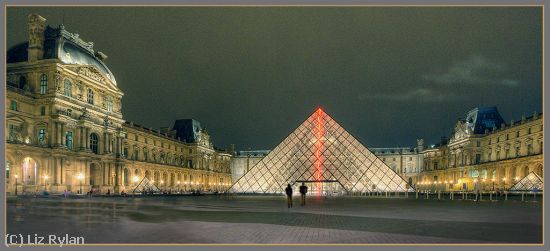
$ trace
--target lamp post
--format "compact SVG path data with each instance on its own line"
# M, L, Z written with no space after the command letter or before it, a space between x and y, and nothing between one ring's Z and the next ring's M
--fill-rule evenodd
M44 175L44 191L47 192L47 182L49 178L49 176L48 175Z
M161 180L160 182L163 189L163 194L165 189L164 183L164 180Z
M177 183L178 187L178 193L181 193L180 184L181 183L178 179Z
M14 175L15 179L15 196L17 196L17 192L18 180L18 175L16 174Z
M503 182L503 185L505 191L506 189L506 178L504 178L506 177L502 178Z
M84 179L84 175L81 173L80 172L77 176L77 178L79 181L80 186L79 193L80 194L82 194L82 180Z
M495 181L495 178L493 178L491 179L492 183L492 190L495 191L495 185L494 187L495 183L494 185Z

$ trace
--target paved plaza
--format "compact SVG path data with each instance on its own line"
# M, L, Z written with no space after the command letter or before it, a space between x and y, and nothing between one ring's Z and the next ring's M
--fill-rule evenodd
M542 243L542 206L540 202L510 200L494 202L454 201L352 197L308 198L306 207L301 207L296 196L294 208L287 209L285 198L281 196L159 196L155 197L33 198L12 198L8 200L7 229L9 234L23 234L84 236L86 243L174 243L197 244L226 243L312 243L316 244L331 243L499 243Z

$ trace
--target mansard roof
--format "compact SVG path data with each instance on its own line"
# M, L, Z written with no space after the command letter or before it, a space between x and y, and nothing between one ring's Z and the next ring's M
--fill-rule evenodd
M54 28L47 26L44 32L45 39L44 42L44 52L43 59L58 59L65 64L78 65L90 65L96 68L107 78L114 84L116 85L115 77L106 65L101 59L106 57L102 52L94 52L93 46L93 42L84 42L78 34L67 32L62 24L58 28ZM7 63L15 63L28 61L28 42L24 42L10 48L7 53Z

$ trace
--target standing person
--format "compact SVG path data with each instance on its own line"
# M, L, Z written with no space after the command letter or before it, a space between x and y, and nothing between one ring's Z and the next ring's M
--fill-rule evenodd
M291 208L293 206L292 199L292 195L293 191L291 186L289 183L287 187L285 190L285 192L287 196L287 204L288 208Z
M305 206L305 201L306 195L308 188L303 181L302 184L299 188L299 191L301 195L301 206Z

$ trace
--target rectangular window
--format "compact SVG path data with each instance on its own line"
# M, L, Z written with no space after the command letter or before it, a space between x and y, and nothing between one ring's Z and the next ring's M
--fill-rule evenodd
M11 110L16 111L18 111L17 102L18 101L12 100L11 101Z
M72 85L70 81L69 80L65 80L64 87L64 95L68 97L72 97Z
M476 144L477 147L480 147L481 146L481 142L479 141L477 141Z
M9 179L10 177L10 162L8 161L6 161L6 179Z
M92 89L88 89L87 100L88 103L93 105L94 103L94 93Z
M137 141L138 141L138 137L137 133L134 137L134 140Z
M113 110L113 100L111 96L107 96L106 99L106 107L107 111L112 112Z
M9 126L9 140L12 141L16 141L17 139L17 135L19 131L19 126L11 124Z
M481 161L481 154L476 154L475 160L475 164L479 164Z
M40 79L40 94L46 94L47 92L47 85L48 79L46 74L42 74L42 75Z
M46 114L46 108L47 107L43 106L41 108L41 116L45 116Z

